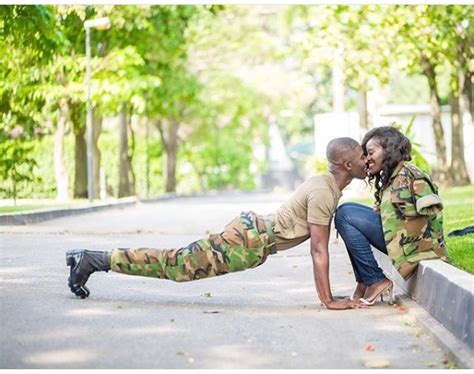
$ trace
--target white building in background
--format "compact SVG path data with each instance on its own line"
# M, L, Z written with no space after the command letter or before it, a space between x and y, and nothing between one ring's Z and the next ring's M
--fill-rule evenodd
M355 112L333 112L329 113L317 114L314 119L314 145L315 157L318 159L326 159L326 147L330 140L337 137L350 137L359 141L361 140L362 136L360 133L359 118L358 114Z
M332 113L327 113L316 115L314 119L314 145L315 157L320 160L326 159L326 148L331 139L338 137L350 137L358 141L360 141L363 135L360 130L359 121L359 117L357 112L330 112ZM353 180L349 186L344 191L344 197L350 197L354 195L357 195L363 192L367 193L371 192L369 187L363 180Z
M380 126L389 125L394 122L404 125L408 124L413 116L415 116L413 127L414 139L420 144L423 154L432 166L436 166L436 154L435 141L432 126L431 110L429 105L385 105L373 114L373 122L375 126ZM360 141L364 135L360 130L358 112L346 112L344 113L325 113L314 116L314 133L315 157L319 159L324 159L326 147L331 138L347 136ZM464 126L464 154L469 175L472 181L474 181L474 125L469 112L465 112L463 120ZM442 122L445 135L447 150L448 162L450 162L451 152L451 123L450 110L449 106L442 107Z

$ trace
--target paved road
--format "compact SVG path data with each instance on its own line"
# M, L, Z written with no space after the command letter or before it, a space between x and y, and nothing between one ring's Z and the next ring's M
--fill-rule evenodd
M24 227L0 227L0 283L1 301L0 368L182 368L357 368L385 366L392 368L444 368L445 355L431 338L423 333L406 309L379 303L367 310L330 311L321 306L315 292L308 241L296 248L273 255L261 266L252 270L194 282L180 283L141 277L128 276L111 272L94 274L88 283L92 295L86 300L76 299L68 290L64 250L73 248L108 249L116 247L152 246L169 248L186 244L205 235L208 231L218 231L240 211L252 209L262 214L271 212L283 202L287 195L258 195L253 194L180 199L53 220ZM353 287L353 276L344 247L333 238L331 242L331 280L335 295L348 295Z

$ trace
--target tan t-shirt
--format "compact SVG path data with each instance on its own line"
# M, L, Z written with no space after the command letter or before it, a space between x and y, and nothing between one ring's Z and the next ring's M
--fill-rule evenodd
M298 187L289 200L275 212L275 225L274 230L275 236L276 250L282 250L287 249L295 246L310 238L309 224L329 225L332 216L336 210L339 199L342 195L332 174L325 174L311 177Z

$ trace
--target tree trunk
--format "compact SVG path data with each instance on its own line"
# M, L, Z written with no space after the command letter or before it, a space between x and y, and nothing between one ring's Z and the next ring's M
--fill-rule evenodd
M87 198L87 147L85 137L85 133L86 129L85 124L85 116L84 105L81 103L70 103L70 116L73 127L75 140L75 163L74 186L74 198Z
M87 189L87 148L85 138L85 129L83 125L80 129L74 131L75 141L75 175L74 194L74 198L88 198Z
M102 123L103 118L101 116L93 115L93 161L94 193L94 197L97 198L100 196L100 179L101 157L101 153L98 144L99 137L101 133Z
M423 57L422 62L422 67L424 75L427 77L430 91L430 102L432 114L432 123L435 140L435 144L437 156L437 170L439 173L439 181L443 183L448 182L449 177L448 172L447 157L446 146L443 127L442 128L441 113L441 105L437 87L436 76L434 66L427 58Z
M177 132L178 134L179 123L174 119L158 122L157 126L159 130L165 152L163 155L164 159L165 185L165 192L176 192L176 167L177 163L178 141Z
M130 196L134 194L134 188L132 188L131 179L131 161L129 156L128 135L128 115L126 106L124 105L120 114L120 129L119 152L119 193L119 197L123 197Z
M369 128L369 117L367 101L367 91L365 90L361 90L357 91L357 107L359 116L359 120L360 128L361 129L363 133L367 132Z
M149 144L150 136L150 122L147 118L146 121L146 136L145 134L146 140L146 191L146 196L148 199L150 192L150 162L151 164L150 155L150 142Z
M474 73L469 71L468 71L465 78L463 88L463 92L467 99L467 107L471 115L472 122L474 123Z
M128 126L129 135L131 140L131 144L129 144L128 151L128 159L129 171L130 191L131 195L135 195L136 193L136 179L133 167L133 163L132 163L135 147L135 137L133 129L132 124L131 116L129 117Z
M66 126L69 116L69 105L67 99L64 98L59 101L59 117L54 138L54 159L55 177L57 189L57 199L61 201L65 201L69 200L69 186L68 175L64 160L64 139Z
M464 105L462 92L463 82L462 74L460 73L458 85L456 85L460 88L452 92L450 100L451 108L452 143L451 160L450 170L451 176L451 182L457 186L466 185L470 184L470 179L468 174L464 156L463 131L463 121Z

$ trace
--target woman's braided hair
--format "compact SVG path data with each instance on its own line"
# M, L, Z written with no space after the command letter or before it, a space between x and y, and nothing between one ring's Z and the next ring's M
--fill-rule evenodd
M397 165L402 161L411 161L411 151L412 147L409 139L395 127L389 126L382 126L380 127L376 127L367 132L362 141L362 147L365 155L367 155L367 149L366 147L369 140L375 139L383 149L383 162L381 170L377 174L369 176L369 184L374 178L376 183L374 183L376 190L374 194L376 207L381 205L382 192L390 183L390 178Z

